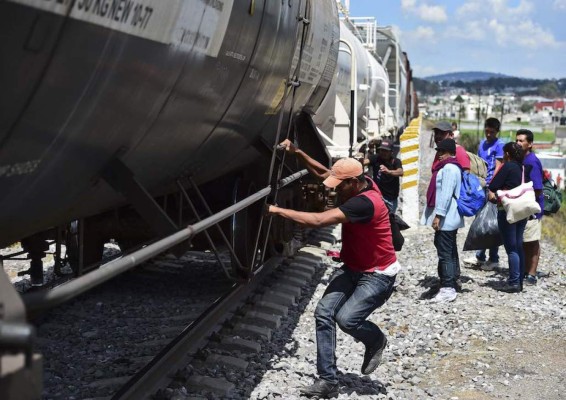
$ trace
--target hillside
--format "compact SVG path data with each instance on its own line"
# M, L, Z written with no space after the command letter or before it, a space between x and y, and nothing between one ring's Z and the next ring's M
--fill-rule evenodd
M438 75L422 79L415 78L415 88L420 95L436 95L448 90L458 89L464 92L471 93L483 92L514 93L519 96L536 95L548 98L561 98L566 97L566 78L562 79L534 79L513 77L485 72L460 72L456 73Z
M503 74L487 72L477 71L469 71L465 72L456 72L437 75L422 78L428 81L439 82L454 82L458 81L465 82L480 81L487 80L493 78L508 78L511 77Z

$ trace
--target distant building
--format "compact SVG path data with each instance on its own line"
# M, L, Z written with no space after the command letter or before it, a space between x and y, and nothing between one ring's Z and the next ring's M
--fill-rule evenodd
M550 112L555 111L564 111L565 107L565 103L564 99L556 99L554 100L546 100L537 102L534 106L536 111L537 112L546 111Z

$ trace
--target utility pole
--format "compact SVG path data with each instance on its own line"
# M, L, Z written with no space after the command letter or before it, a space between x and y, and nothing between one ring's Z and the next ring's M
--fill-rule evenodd
M505 99L503 98L501 106L501 116L500 120L502 126L503 124L504 111L505 103Z
M477 127L476 138L479 142L480 133L479 132L480 127L481 111L481 89L478 89L478 98L477 117Z

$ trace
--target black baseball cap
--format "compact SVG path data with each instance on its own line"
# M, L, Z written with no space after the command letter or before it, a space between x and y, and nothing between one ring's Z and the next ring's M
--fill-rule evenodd
M436 150L442 150L446 151L451 154L455 154L456 152L456 144L454 140L452 139L444 139L437 144Z
M392 142L388 140L383 140L378 148L378 149L382 149L390 151L394 150L393 149L393 142Z

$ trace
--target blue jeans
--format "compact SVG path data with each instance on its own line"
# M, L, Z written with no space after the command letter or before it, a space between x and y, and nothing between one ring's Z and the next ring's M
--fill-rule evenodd
M499 258L498 251L499 247L494 247L489 249L489 261L498 263L499 262ZM476 253L476 258L480 261L485 262L486 260L486 249L482 249L484 250L478 250Z
M450 231L435 231L434 244L437 250L438 258L438 274L440 279L441 287L447 287L456 288L456 281L460 276L460 269L457 245L457 230Z
M337 270L328 286L315 311L317 348L317 370L320 378L333 383L337 383L337 370L335 353L336 345L336 324L346 333L368 346L372 345L381 338L382 333L376 325L365 320L374 310L383 305L392 293L395 276L388 276L377 273L366 273L354 272L344 265L341 269Z
M498 225L503 241L504 247L508 256L509 270L509 277L507 283L511 285L517 285L521 286L523 281L525 265L523 246L523 234L527 223L527 219L522 220L513 224L509 224L506 219L506 214L504 210L498 210L497 219L498 217Z
M398 198L392 199L386 199L384 196L383 199L385 204L388 208L390 213L395 213L398 207Z

